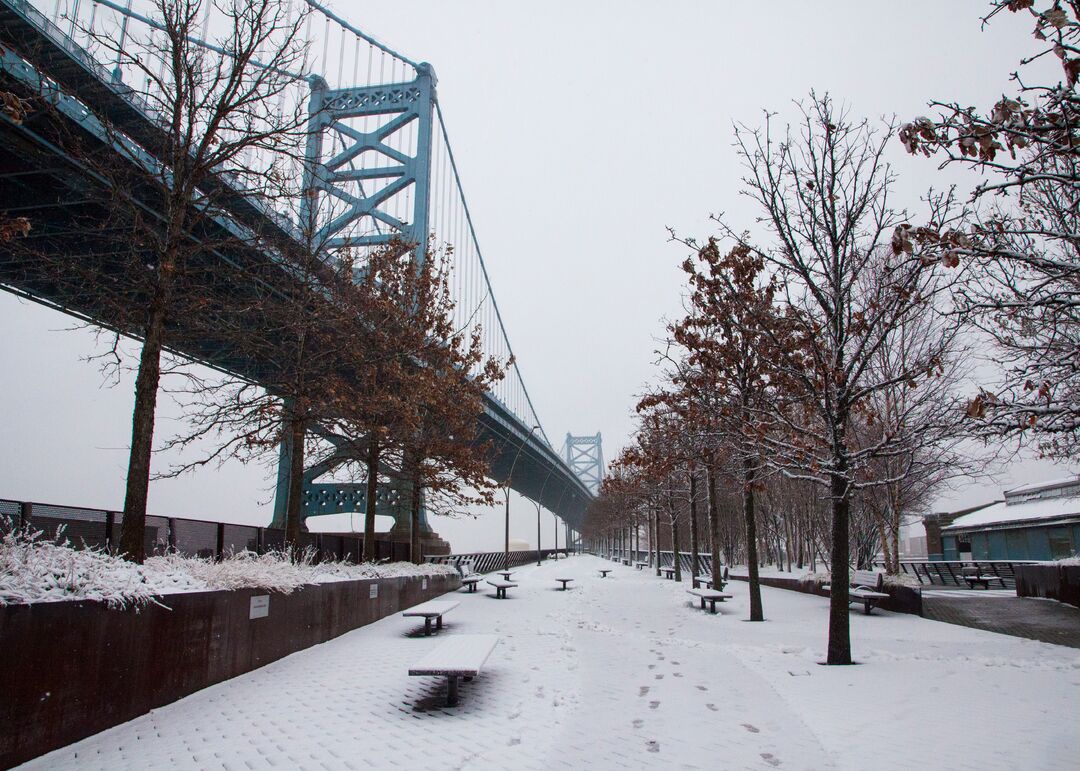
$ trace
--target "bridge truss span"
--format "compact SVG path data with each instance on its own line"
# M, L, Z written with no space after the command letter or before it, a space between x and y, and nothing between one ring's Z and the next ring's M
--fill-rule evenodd
M296 0L298 13L304 12L306 56L291 88L280 96L279 113L305 108L309 119L304 159L291 168L301 194L292 202L252 200L224 167L217 182L228 194L218 225L231 233L274 228L282 237L300 240L301 223L313 221L327 262L336 263L345 249L351 258L396 239L418 245L418 259L441 259L448 269L458 328L468 335L480 329L485 356L515 363L487 396L480 435L492 444L491 477L536 500L576 527L592 493L551 446L537 416L509 342L482 255L438 100L434 68L401 55L314 1ZM153 163L159 133L157 80L140 77L140 72L99 42L106 35L128 49L152 49L155 34L151 0L0 0L1 79L3 88L39 94L45 88L54 90L64 117L106 150L111 142L95 115L117 127L137 146L137 162ZM18 126L5 115L0 121L7 149L0 151L0 211L24 213L36 222L36 233L60 249L74 219L94 216L96 203L73 193L88 189L87 172L51 141L48 128L32 120ZM107 327L110 323L90 296L63 296L45 281L28 278L11 259L0 260L0 286ZM309 470L305 494L308 516L358 507L354 486L316 481L333 464L321 463ZM212 346L176 351L183 356L248 378L247 363L224 359ZM216 5L207 3L199 44L215 49ZM210 259L266 259L266 254L218 254ZM285 504L279 487L277 510L283 514ZM33 188L54 191L43 199ZM258 167L258 157L243 160Z

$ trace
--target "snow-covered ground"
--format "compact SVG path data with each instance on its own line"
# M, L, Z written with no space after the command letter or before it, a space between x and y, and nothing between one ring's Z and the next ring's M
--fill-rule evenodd
M746 584L733 581L722 615L712 616L688 605L686 586L585 555L516 571L509 600L461 592L440 636L423 638L416 620L393 616L200 693L32 762L28 768L458 768L479 769L616 768L1075 769L1080 741L1080 651L887 612L850 615L857 667L819 667L824 653L828 599L763 587L766 623L748 623ZM446 709L440 679L409 677L406 670L448 635L495 633L502 637L481 676L461 686L460 706ZM569 592L556 591L555 577L576 577ZM597 567L614 569L607 579L598 578Z

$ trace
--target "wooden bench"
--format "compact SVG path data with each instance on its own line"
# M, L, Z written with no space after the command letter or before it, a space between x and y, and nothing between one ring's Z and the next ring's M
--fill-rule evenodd
M675 569L672 565L667 567L662 567L661 569L664 574L664 578L674 580Z
M506 590L510 588L516 588L518 585L507 580L492 580L488 579L487 583L496 589L496 597L499 599L506 599Z
M864 614L871 615L871 609L881 601L889 598L889 594L882 592L883 586L884 574L874 571L865 571L857 570L852 572L849 582L849 604L863 603L864 609ZM825 584L822 588L831 591L831 585Z
M607 574L613 571L610 569L599 569L598 571L600 574L601 578L606 578Z
M699 598L701 609L705 611L706 603L709 603L711 613L716 613L716 603L732 598L733 595L727 594L711 589L703 588L687 590L687 593Z
M475 593L477 585L482 579L482 577L478 575L469 575L471 576L466 576L461 579L461 583L466 586L469 593Z
M574 580L573 578L556 578L555 580L562 583L562 587L561 589L565 591L568 583Z
M997 575L982 574L978 567L966 567L962 569L962 578L967 584L969 589L973 589L975 584L981 585L984 589L989 590L989 583L992 581L1000 581L1002 588L1007 588L1004 580L1001 576Z
M650 563L643 561L636 561L634 564L637 570L641 570L646 567L648 567Z
M442 616L459 605L458 601L444 601L432 600L413 607L402 613L403 617L423 617L425 624L424 636L430 636L432 629L431 623L434 618L436 622L436 630L441 630L443 626Z
M458 701L458 682L460 677L469 680L478 675L500 638L495 635L459 635L451 637L426 655L415 665L409 669L409 676L447 676L447 706L455 706Z

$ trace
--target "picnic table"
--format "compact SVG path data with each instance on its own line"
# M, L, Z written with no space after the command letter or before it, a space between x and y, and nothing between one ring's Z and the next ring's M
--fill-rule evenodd
M568 583L574 580L573 578L556 578L555 580L562 583L562 587L561 590L566 591Z
M599 569L598 573L599 572L601 576L601 578L606 578L607 574L613 571L610 570L612 569Z
M495 635L459 635L451 637L437 648L427 654L414 666L409 669L409 676L447 676L447 706L455 706L458 701L458 678L469 680L478 675L500 638Z
M989 583L992 581L997 581L1001 583L1002 588L1007 588L1004 580L1000 575L987 574L983 574L978 567L966 567L962 569L962 578L967 584L969 588L973 590L975 584L979 584L985 589L989 591Z
M432 629L431 623L433 619L437 622L435 629L440 631L443 626L442 616L459 605L459 601L448 601L432 600L412 607L401 614L405 617L423 617L425 624L424 636L430 636Z
M499 599L506 599L506 590L510 588L516 588L517 584L513 583L508 580L492 580L488 579L487 583L496 589L496 597Z

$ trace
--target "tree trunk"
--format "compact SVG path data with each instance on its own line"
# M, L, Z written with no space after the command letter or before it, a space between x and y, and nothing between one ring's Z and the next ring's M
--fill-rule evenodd
M712 464L710 462L706 467L707 501L707 511L710 540L710 562L711 566L710 573L717 580L721 575L719 553L719 530L716 489L716 482Z
M675 580L681 582L681 564L680 553L678 549L679 534L678 527L678 519L672 515L671 520L672 550L674 574Z
M653 528L651 535L652 546L652 550L655 554L655 574L657 577L661 576L660 555L660 540L659 536L660 532L659 509L654 506L651 516L651 520Z
M368 562L376 561L375 522L380 459L380 447L376 429L369 431L367 456L366 460L367 472L366 507L364 525L364 546L363 561Z
M420 532L420 513L422 490L418 463L414 465L411 481L410 500L410 557L412 562L418 565L422 563Z
M288 489L286 505L286 525L285 540L287 549L294 560L299 553L301 534L302 488L305 458L305 428L304 421L295 417L290 420L290 444L289 453L290 459Z
M747 546L747 559L750 602L750 621L764 621L763 614L758 567L757 539L753 486L755 474L752 458L744 458L743 465L743 511L745 523Z
M697 488L697 477L696 472L692 466L689 472L690 501L689 502L691 559L692 568L691 573L691 579L700 573L700 562L699 555L700 549L698 531Z
M851 665L849 617L849 503L847 493L848 482L845 475L847 468L846 457L834 458L834 472L830 474L830 488L832 500L831 598L830 607L827 665Z
M168 294L165 284L169 277L161 275L151 303L140 358L135 390L135 399L132 420L132 435L127 473L120 548L126 559L141 564L145 559L145 526L157 396L160 382L160 358L164 343L164 330Z

